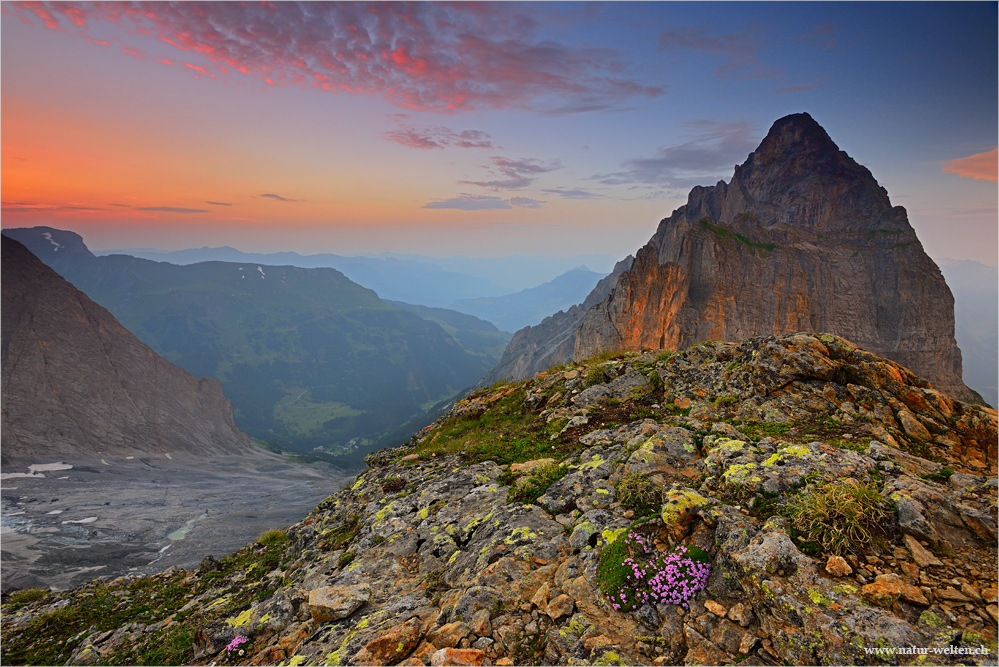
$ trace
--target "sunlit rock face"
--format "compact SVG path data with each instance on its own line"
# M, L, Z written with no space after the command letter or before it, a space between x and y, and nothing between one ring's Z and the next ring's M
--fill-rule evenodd
M954 299L936 264L926 255L902 207L892 206L887 193L869 172L837 147L822 128L806 113L778 119L759 147L736 169L730 182L692 189L686 204L662 221L652 239L638 252L632 268L622 274L608 296L587 311L575 333L574 358L579 359L609 349L679 349L701 340L740 341L755 335L775 335L796 331L827 331L845 337L864 348L898 362L930 380L935 387L961 398L974 398L962 380L961 354L954 339Z

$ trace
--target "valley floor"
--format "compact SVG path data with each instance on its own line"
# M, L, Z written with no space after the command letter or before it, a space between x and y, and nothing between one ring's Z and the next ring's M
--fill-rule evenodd
M346 474L327 466L319 467L291 464L272 458L217 458L206 464L110 458L92 463L58 466L4 466L0 498L2 513L0 548L4 589L40 585L65 590L95 577L153 573L172 566L195 567L207 555L221 556L235 550L268 529L282 527L300 518L347 481Z

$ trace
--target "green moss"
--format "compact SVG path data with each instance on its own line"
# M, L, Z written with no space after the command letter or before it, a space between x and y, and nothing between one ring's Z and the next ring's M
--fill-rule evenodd
M757 243L723 226L713 224L709 218L702 218L699 222L703 228L710 231L720 238L725 238L734 240L748 247L762 251L770 252L783 248L780 245L771 243Z

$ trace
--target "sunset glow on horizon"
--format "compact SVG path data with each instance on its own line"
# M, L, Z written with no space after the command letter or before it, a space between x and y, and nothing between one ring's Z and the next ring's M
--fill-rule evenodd
M47 225L79 232L91 248L233 246L247 251L352 252L415 252L432 255L607 254L622 257L642 246L693 186L727 180L780 116L806 110L904 206L929 255L997 264L997 7L995 3L248 3L4 3L2 7L2 226Z

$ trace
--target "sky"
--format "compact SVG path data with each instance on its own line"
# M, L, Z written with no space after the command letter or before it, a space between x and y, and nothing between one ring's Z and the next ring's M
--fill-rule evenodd
M997 264L997 96L997 2L620 3L4 3L0 20L0 183L3 227L46 225L79 232L91 248L179 248L228 245L247 251L392 252L470 256L607 254L622 258L648 241L660 220L684 203L691 187L729 179L777 118L805 110L904 207L929 255Z

